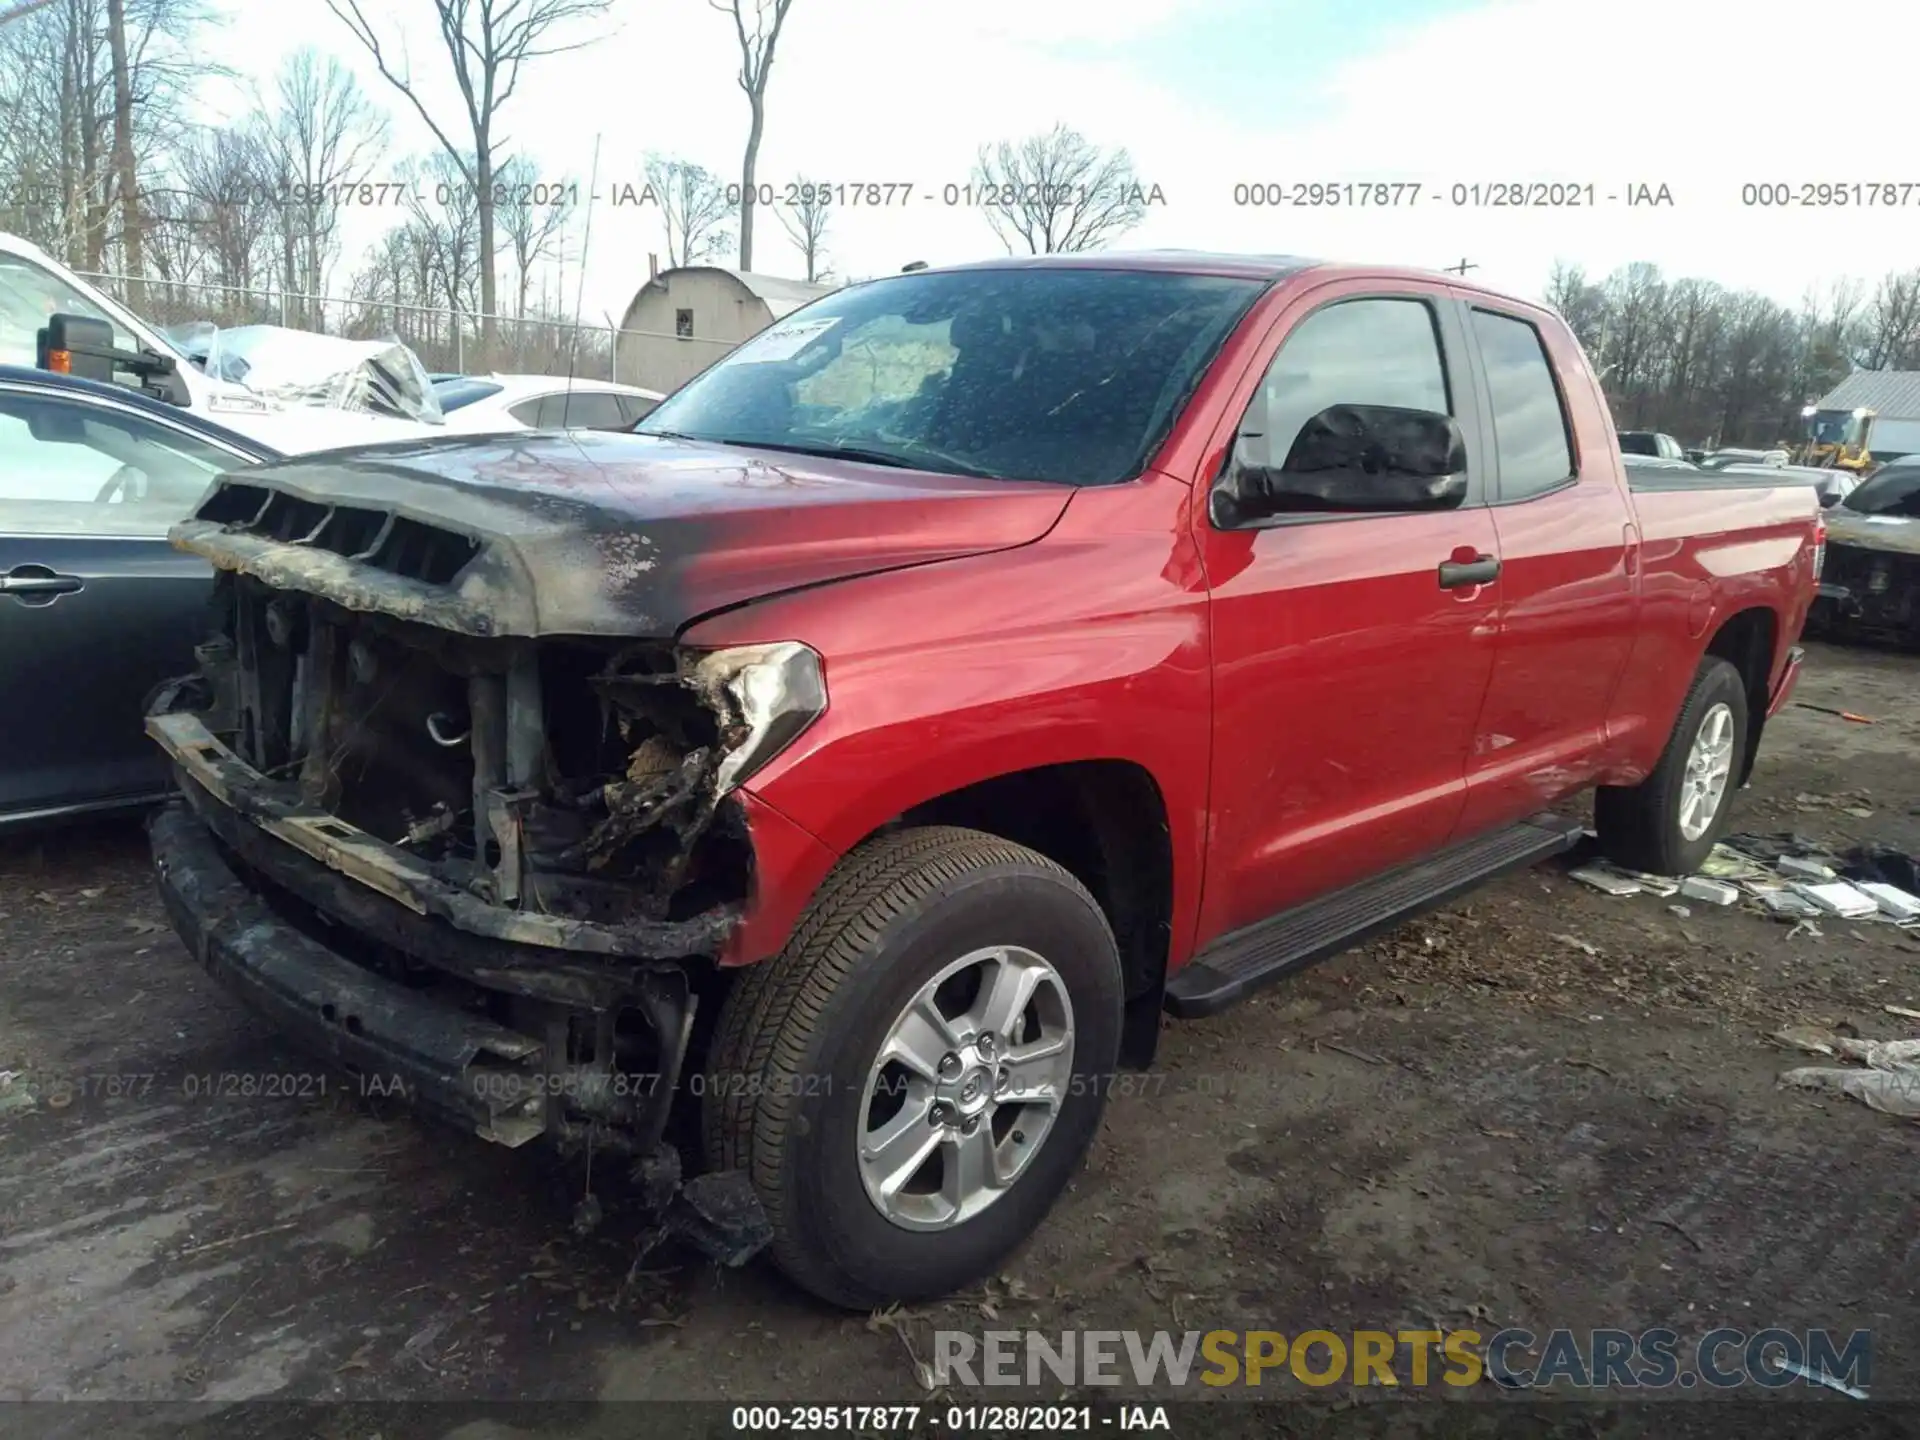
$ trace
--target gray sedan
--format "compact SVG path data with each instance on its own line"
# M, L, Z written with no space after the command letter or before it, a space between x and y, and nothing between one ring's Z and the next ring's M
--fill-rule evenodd
M184 410L120 387L29 369L0 366L0 668L6 702L0 705L0 828L150 803L171 789L166 757L143 733L142 701L158 682L193 669L193 647L204 633L212 573L204 561L172 549L165 532L191 509L217 473L280 457L266 447Z

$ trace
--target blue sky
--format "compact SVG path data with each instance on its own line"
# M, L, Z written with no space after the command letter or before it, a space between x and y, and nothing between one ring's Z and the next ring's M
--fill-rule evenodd
M1470 256L1479 280L1536 295L1557 258L1600 272L1637 259L1794 301L1810 289L1920 263L1920 167L1907 126L1858 125L1852 100L1779 81L1806 38L1807 13L1799 0L1748 0L1731 25L1725 0L1073 0L795 0L773 77L762 179L910 180L925 194L964 179L981 144L1070 123L1101 144L1128 148L1144 181L1162 184L1166 198L1125 244L1273 251L1432 267ZM702 0L618 0L597 44L530 69L504 125L549 178L587 179L595 137L602 143L602 186L637 175L650 149L735 172L746 122L730 25ZM214 38L218 56L244 74L266 75L294 45L312 43L351 62L392 119L390 161L431 148L428 131L376 74L323 0L218 0L229 16ZM868 275L1001 253L1001 245L979 214L919 203L837 216L827 247L840 274ZM586 267L585 314L622 311L661 244L657 214L598 207ZM1425 186L1419 205L1366 209L1251 209L1232 200L1238 180L1413 181ZM1741 203L1743 183L1911 181L1904 209L1757 208ZM1872 36L1876 53L1920 53L1920 7L1907 0L1824 0L1818 24L1825 35ZM1507 180L1593 185L1601 203L1577 210L1446 204L1450 189ZM444 76L421 0L390 0L374 8L394 45L405 35L421 76ZM777 226L763 223L754 268L793 275L798 260ZM1640 184L1667 187L1674 204L1652 209L1604 199ZM347 236L357 249L398 217L370 211L354 217ZM452 90L440 79L426 91L437 112L454 115ZM233 96L208 93L208 119L232 108Z
M1363 7L1352 0L1223 0L1212 4L1200 3L1160 21L1147 33L1115 42L1093 41L1090 46L1146 76L1156 76L1192 103L1231 122L1278 126L1310 120L1323 103L1322 84L1340 66L1377 48L1385 36L1469 6L1456 0L1372 0ZM1087 46L1078 40L1053 47L1063 61Z

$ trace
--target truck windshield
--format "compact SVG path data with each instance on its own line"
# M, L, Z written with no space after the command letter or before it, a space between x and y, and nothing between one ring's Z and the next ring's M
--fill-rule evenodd
M1848 509L1870 515L1911 518L1920 518L1920 464L1912 465L1902 464L1887 466L1846 495L1841 504Z
M1227 335L1265 286L1260 280L1161 272L1046 267L915 273L851 287L808 305L761 332L679 390L636 427L637 433L850 458L940 472L1081 485L1112 483L1139 474Z

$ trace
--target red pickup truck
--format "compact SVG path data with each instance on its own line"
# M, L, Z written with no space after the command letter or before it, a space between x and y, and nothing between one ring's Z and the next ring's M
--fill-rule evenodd
M1440 276L1294 260L1170 254L1028 259L909 274L845 288L780 321L668 398L631 436L582 432L374 446L228 474L173 536L219 571L219 629L152 705L147 729L174 759L183 799L151 825L161 892L200 962L306 1045L497 1142L625 1155L641 1195L733 1260L762 1244L799 1285L849 1307L947 1292L987 1272L1043 1218L1095 1135L1114 1073L1150 1063L1163 1013L1199 1017L1496 873L1572 848L1581 824L1550 809L1591 789L1601 847L1627 866L1683 874L1704 858L1793 679L1824 540L1812 488L1767 477L1629 476L1596 378L1565 325L1542 308Z

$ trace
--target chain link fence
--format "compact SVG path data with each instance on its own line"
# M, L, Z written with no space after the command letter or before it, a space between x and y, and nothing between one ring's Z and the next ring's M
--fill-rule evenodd
M486 344L484 314L380 299L314 295L291 291L149 278L140 281L113 272L76 272L158 328L207 321L224 328L256 324L271 324L353 339L399 338L413 350L428 373L503 373L588 376L659 388L673 388L647 377L645 363L636 359L645 341L659 340L700 347L702 363L709 363L737 342L550 319L495 315L492 346Z

